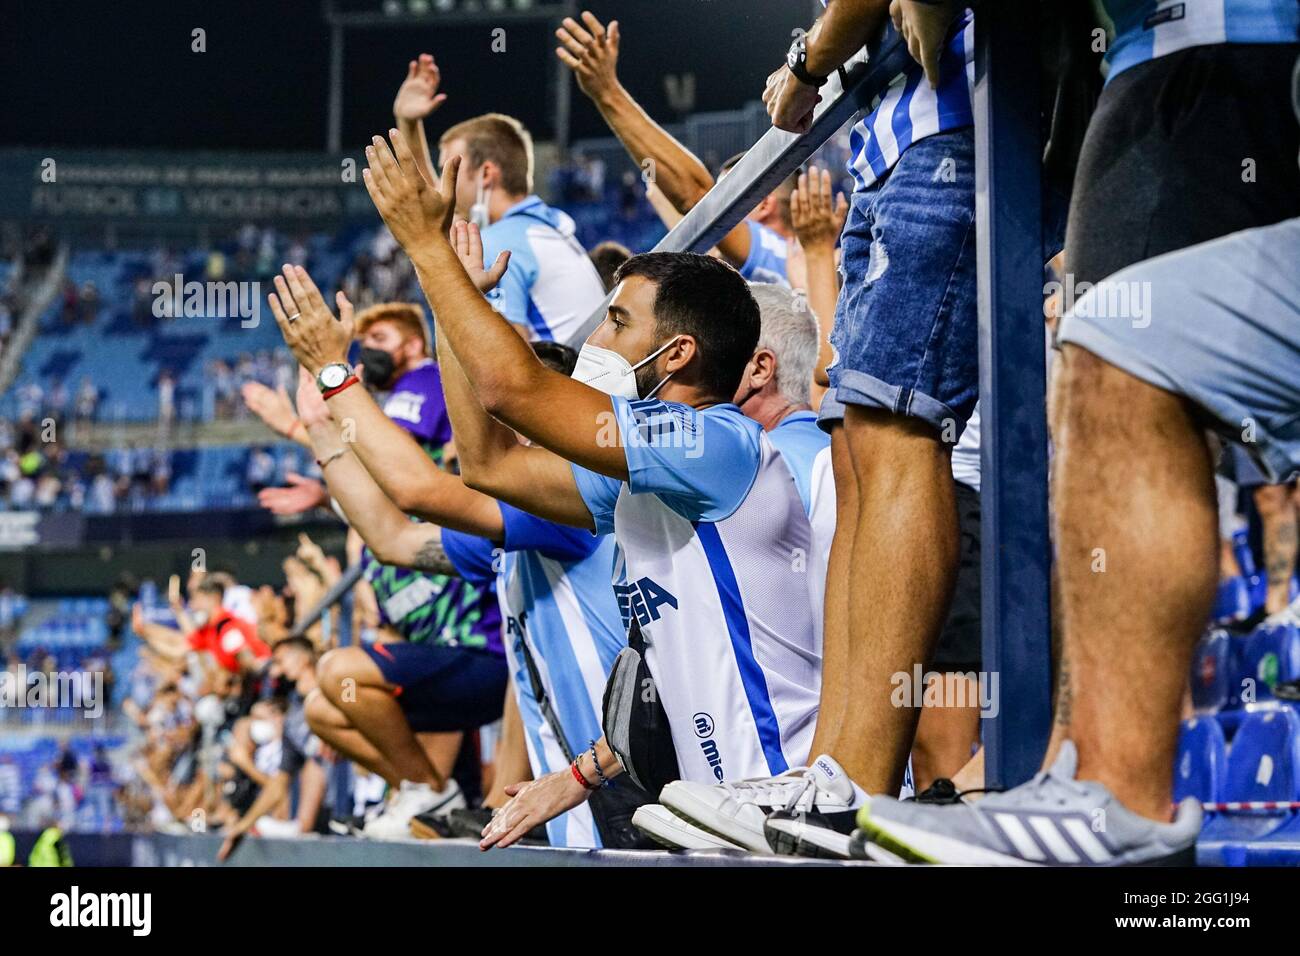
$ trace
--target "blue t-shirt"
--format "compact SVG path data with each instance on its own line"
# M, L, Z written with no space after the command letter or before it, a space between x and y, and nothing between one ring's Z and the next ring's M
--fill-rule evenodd
M750 254L738 271L748 281L788 285L788 240L770 228L750 220L744 220L750 235Z
M510 322L530 328L537 339L569 342L603 301L605 294L599 275L576 237L574 221L565 213L546 205L537 196L529 196L507 211L501 218L482 230L484 262L493 263L503 250L512 253L505 276L486 298Z
M671 509L690 521L717 522L729 516L744 502L759 469L761 425L746 417L735 404L720 404L701 409L655 399L630 401L616 396L612 401L626 456L629 475L628 486L632 494L654 493ZM574 464L573 469L578 489L592 515L598 534L613 532L613 514L623 482Z

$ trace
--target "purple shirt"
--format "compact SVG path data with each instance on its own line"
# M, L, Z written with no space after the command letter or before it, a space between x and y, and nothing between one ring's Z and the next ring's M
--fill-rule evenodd
M403 427L422 443L437 450L452 438L451 425L443 396L439 369L435 362L429 361L401 375L394 384L383 410L388 417Z

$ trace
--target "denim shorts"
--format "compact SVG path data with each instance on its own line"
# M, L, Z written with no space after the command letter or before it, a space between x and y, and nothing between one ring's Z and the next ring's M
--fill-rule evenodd
M1129 266L1084 292L1062 318L1057 341L1079 346L1138 379L1185 398L1207 414L1216 430L1247 451L1263 470L1269 482L1282 482L1300 472L1300 268L1300 217L1273 225L1249 229Z
M836 399L841 403L883 409L922 420L956 437L975 406L978 391L974 131L969 127L927 136L906 150L886 178L854 193L842 240L842 284L831 339L835 357L827 370Z

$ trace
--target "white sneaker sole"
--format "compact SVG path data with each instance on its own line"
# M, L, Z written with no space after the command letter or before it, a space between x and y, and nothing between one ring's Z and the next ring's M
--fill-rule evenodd
M670 849L706 850L711 849L723 849L738 850L743 848L698 827L675 814L667 808L659 805L648 805L637 808L632 818L633 825L656 841Z
M871 818L868 810L860 815L858 823L868 835L872 844L876 844L906 860L923 863L962 865L1025 866L1033 867L1039 864L894 821Z
M740 848L764 855L774 855L761 828L755 831L740 824L733 818L719 813L708 803L699 799L690 786L682 786L680 781L665 785L660 795L660 803L692 824L721 838Z

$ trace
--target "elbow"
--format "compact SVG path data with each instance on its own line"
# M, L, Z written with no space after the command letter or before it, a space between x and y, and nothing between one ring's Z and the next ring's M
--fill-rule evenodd
M469 462L461 458L461 477L466 486L473 490L496 498L496 483L492 480L493 469L486 467L479 461Z

